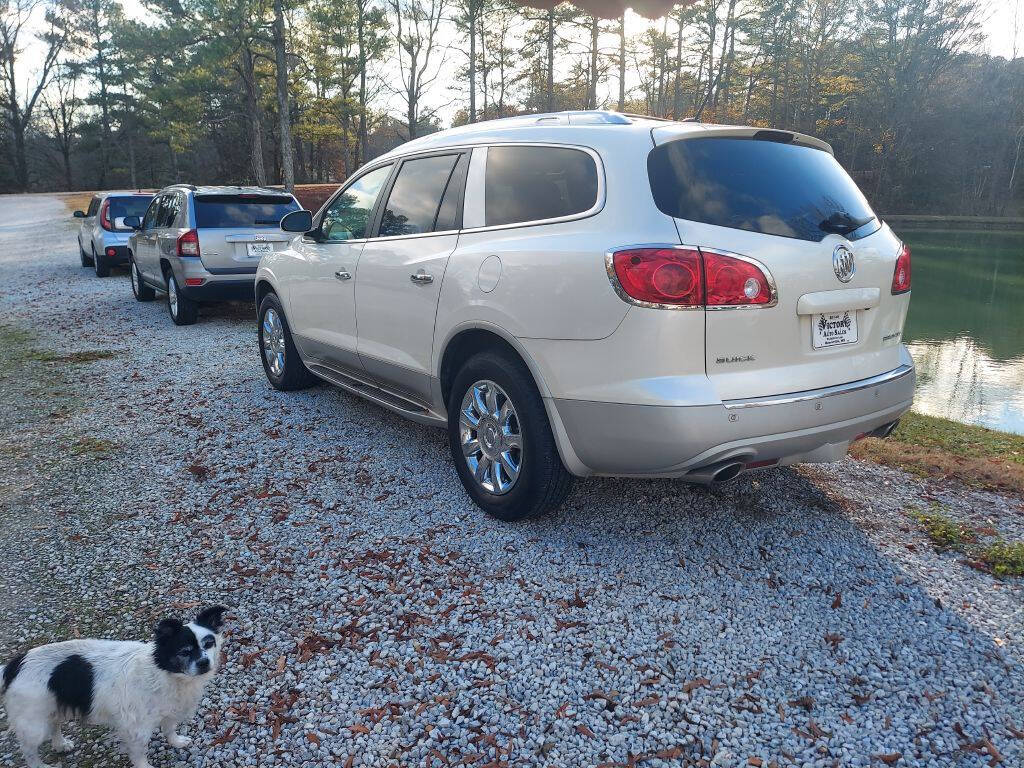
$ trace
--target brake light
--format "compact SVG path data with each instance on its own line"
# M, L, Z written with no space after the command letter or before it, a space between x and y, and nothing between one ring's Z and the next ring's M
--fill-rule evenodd
M703 285L701 257L696 249L668 248L639 248L614 252L613 257L613 266L618 283L628 296L638 301L656 304L679 306L700 306L703 302Z
M905 293L911 290L911 251L907 245L903 244L898 256L894 272L891 289L891 293L894 295Z
M702 251L706 286L706 303L708 307L721 306L736 306L770 304L773 299L773 293L768 279L763 270L753 263L739 258L709 251Z
M659 305L697 307L703 306L714 307L758 305L771 305L776 297L766 271L753 262L737 257L695 248L651 247L622 250L613 253L612 263L621 293L630 300Z
M179 236L177 240L177 252L178 256L192 256L196 257L200 256L200 251L198 234L196 230L192 229Z
M109 217L109 210L110 200L104 200L100 210L100 224L103 229L108 231L112 231L113 227Z

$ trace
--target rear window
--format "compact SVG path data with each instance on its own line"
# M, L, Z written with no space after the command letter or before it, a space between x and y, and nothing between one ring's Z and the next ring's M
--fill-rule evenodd
M550 219L582 213L594 207L598 194L598 178L595 160L587 153L577 149L540 146L493 146L488 149L485 178L485 225L492 226Z
M109 197L109 216L112 221L126 217L136 216L141 219L144 215L152 199L150 196L134 196L130 197Z
M649 178L656 205L663 212L673 217L744 230L817 242L832 232L854 239L870 234L880 226L866 199L853 181L830 153L810 147L768 140L716 137L677 140L657 147L648 155Z
M295 200L289 197L266 195L195 195L194 202L197 228L245 228L278 227L281 219L288 212L301 209Z

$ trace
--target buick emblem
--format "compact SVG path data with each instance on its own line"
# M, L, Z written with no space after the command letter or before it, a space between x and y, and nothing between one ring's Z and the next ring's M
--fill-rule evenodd
M833 265L836 276L841 282L846 283L851 280L855 272L854 253L844 245L839 245L834 249L833 256Z

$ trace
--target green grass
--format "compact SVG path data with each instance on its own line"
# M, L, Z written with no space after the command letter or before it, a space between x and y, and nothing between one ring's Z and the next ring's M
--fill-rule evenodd
M1011 434L910 412L903 416L899 426L887 440L865 439L853 445L851 452L855 457L899 468L918 475L950 478L976 488L1024 494L1024 436Z
M72 453L79 456L86 455L103 455L111 452L118 448L117 444L111 441L99 438L89 437L82 437L75 442L72 447Z
M37 342L37 337L31 331L0 324L0 344L4 348L7 361L16 365L34 362L50 364L81 365L112 358L119 354L117 350L103 349L95 349L75 351L66 353L41 347Z
M998 536L982 542L980 534L968 525L953 519L943 511L942 507L935 505L928 511L912 509L907 512L918 524L937 550L957 552L966 556L969 565L1001 578L1024 576L1024 542L1007 542ZM987 530L986 534L992 534L993 530Z

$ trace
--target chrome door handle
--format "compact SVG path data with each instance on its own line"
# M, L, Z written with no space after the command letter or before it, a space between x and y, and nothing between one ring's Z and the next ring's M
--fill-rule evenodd
M433 276L422 271L410 275L410 280L417 284L428 284L433 282Z
M351 275L348 271L344 270L339 270L334 273L336 278L339 280L345 281L351 279Z

